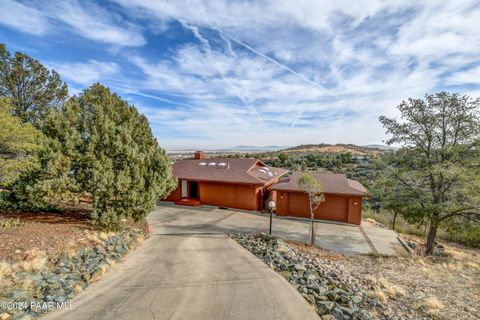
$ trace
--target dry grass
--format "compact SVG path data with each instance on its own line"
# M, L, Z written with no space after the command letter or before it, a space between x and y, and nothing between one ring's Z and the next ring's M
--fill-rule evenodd
M83 290L82 284L81 286L78 282L76 285L75 283L74 289L73 287L74 292L78 294L79 293Z
M99 234L100 233L87 231L86 233L86 237L90 242L97 243L101 242L101 240Z
M28 272L37 271L41 269L46 265L47 261L46 257L39 256L34 258L35 259L22 261L17 264L23 271Z
M439 314L437 313L445 308L445 307L443 303L436 297L435 296L431 296L422 300L422 301L414 306L418 309L421 309L427 313L432 315Z
M378 300L383 302L387 301L387 295L379 288L381 287L375 286L373 290L370 294L371 297L378 299Z
M24 224L25 223L18 218L7 218L5 219L0 219L0 229L11 229L17 227L23 226Z
M0 280L6 276L7 276L11 274L11 269L10 264L6 263L8 262L0 261Z

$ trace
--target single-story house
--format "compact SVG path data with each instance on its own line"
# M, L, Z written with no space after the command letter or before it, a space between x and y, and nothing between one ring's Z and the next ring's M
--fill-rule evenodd
M325 197L325 201L320 204L313 214L316 219L340 221L358 225L361 223L362 207L362 197L367 195L367 190L362 184L355 180L348 179L345 174L323 173L309 173L321 183ZM295 171L290 177L284 178L277 183L271 186L269 190L276 202L276 214L279 216L289 216L310 218L310 213L308 196L299 186L298 182L303 173Z
M173 163L173 175L178 178L178 186L164 201L174 201L178 204L195 205L203 204L231 208L263 211L268 195L267 188L275 183L289 171L284 169L267 166L261 160L241 158L211 158L205 159L202 151L196 151L193 159L183 159Z

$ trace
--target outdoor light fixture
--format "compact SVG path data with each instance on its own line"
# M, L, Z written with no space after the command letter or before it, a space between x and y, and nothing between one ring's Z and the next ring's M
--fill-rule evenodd
M268 206L270 210L269 209L270 213L270 218L269 231L269 235L273 234L272 233L272 226L273 214L273 210L275 207L275 202L273 201L269 201Z
M273 201L269 201L268 205L270 210L273 210L275 207L275 202Z

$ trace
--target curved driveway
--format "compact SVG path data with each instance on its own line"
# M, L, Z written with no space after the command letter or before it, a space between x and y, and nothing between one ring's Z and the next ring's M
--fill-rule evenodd
M197 228L190 229L186 226L180 233L168 233L157 219L158 212L149 217L152 235L143 245L129 255L100 281L92 285L74 299L75 308L69 311L59 310L50 313L43 319L89 319L130 319L264 319L318 319L316 312L290 284L246 250L225 235L203 233Z

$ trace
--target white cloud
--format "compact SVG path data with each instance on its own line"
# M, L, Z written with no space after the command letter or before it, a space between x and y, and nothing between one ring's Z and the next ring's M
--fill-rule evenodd
M182 103L173 103L175 110L156 109L144 107L161 141L168 147L212 147L236 144L291 144L325 142L377 143L384 139L384 130L377 121L379 115L398 116L395 106L408 97L423 97L425 93L437 91L444 82L459 85L471 84L478 85L479 68L464 70L466 66L479 65L480 41L477 24L480 19L480 4L473 0L461 0L454 2L422 1L338 1L334 2L290 1L235 2L227 1L175 1L115 0L139 18L150 19L152 25L172 26L171 21L178 21L198 39L192 44L171 48L167 57L146 59L140 53L130 58L132 63L144 73L144 80L136 82L131 92L176 101L181 97ZM174 130L179 134L172 136L167 130Z
M96 41L119 47L135 47L142 46L147 42L143 36L141 28L134 24L125 20L121 16L114 13L103 8L98 5L88 1L64 0L66 1L56 0L30 2L26 4L9 0L1 0L0 23L11 27L18 30L36 35L43 35L57 31L62 32L65 26L74 33L83 37Z
M27 6L19 2L8 0L2 0L0 4L1 5L0 16L0 23L18 30L35 35L41 35L45 34L48 28L48 21L39 10Z
M456 73L447 79L448 82L452 84L475 84L480 85L480 66L474 68L459 72Z
M105 43L117 46L142 46L146 42L139 27L125 21L120 17L95 4L86 1L78 2L74 0L68 1L51 1L46 3L47 13L50 17L61 21L71 27L72 31L86 38Z
M66 63L54 66L55 68L61 75L65 79L75 83L80 84L87 86L93 83L101 80L106 77L118 74L120 70L119 66L117 64L110 62L100 62L92 59L85 63Z

